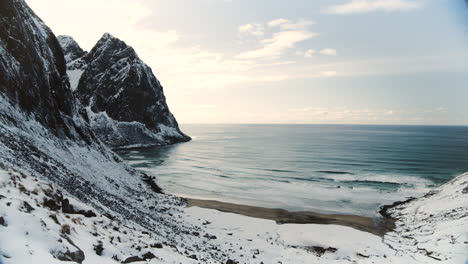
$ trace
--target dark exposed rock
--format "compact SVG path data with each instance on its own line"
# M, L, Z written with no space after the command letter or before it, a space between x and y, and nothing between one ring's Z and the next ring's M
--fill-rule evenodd
M205 234L204 237L210 240L214 240L218 238L217 237L213 235L207 234Z
M71 229L70 225L66 224L65 224L61 226L61 230L60 230L62 234L66 235L70 235L71 233Z
M111 147L116 148L138 145L151 146L158 146L187 141L191 139L181 132L177 122L167 106L162 86L153 74L151 69L139 58L134 49L122 41L106 33L102 37L87 55L72 38L64 36L59 38L64 46L63 49L67 58L69 70L81 69L84 71L80 76L75 93L83 106L92 109L86 115L96 135L104 142ZM76 65L78 61L81 65Z
M91 217L95 217L97 216L93 211L89 210L88 211L84 210L76 210L73 205L71 205L68 199L64 199L62 202L62 212L68 214L79 214L89 218Z
M412 197L404 201L397 201L390 205L385 205L381 206L379 212L384 218L388 218L391 219L392 217L390 213L389 214L389 210L395 207L409 203L412 201L413 201L417 198Z
M186 257L196 260L198 260L198 257L194 254L193 254Z
M161 243L156 243L150 246L153 248L157 248L159 249L163 248L163 245Z
M317 246L312 246L314 247L308 247L309 250L313 252L313 253L319 257L320 257L327 253L334 253L338 250L336 248L330 247L326 248Z
M55 251L51 252L54 258L55 258L61 261L68 261L77 263L81 264L85 259L85 255L83 251L74 244L68 236L63 237L66 239L73 248L65 247L65 250L59 251Z
M84 253L80 250L74 251L70 251L68 250L64 252L55 252L53 255L55 258L61 261L69 261L79 263L81 264L85 259L85 257Z
M95 245L93 247L94 250L98 256L102 256L102 254L104 250L103 244L102 241L97 241L99 242Z
M367 255L365 255L361 253L357 253L357 256L364 258L369 258L369 256Z
M66 72L66 66L62 50L56 38L49 28L39 19L23 0L1 0L0 8L0 95L20 109L28 113L57 136L76 139L83 136L88 139L89 135L77 133L77 126L71 118L75 108L74 98L69 88L69 84ZM14 125L18 121L7 112L1 112L0 117Z
M464 194L468 194L468 186L466 187L462 190L463 195Z
M233 260L230 259L226 261L226 264L237 264L239 263Z
M60 225L60 222L59 222L56 214L52 214L48 216L55 222L53 223L56 223L58 225Z
M35 210L30 204L25 201L23 202L23 206L22 206L25 212L30 213L34 210Z
M4 217L0 216L0 225L5 227L9 226L8 225Z
M143 174L143 180L145 183L149 185L152 190L157 193L163 193L163 190L157 185L155 181L155 177L154 176L150 176L146 174Z
M155 258L156 257L153 253L149 252L148 252L141 256L135 256L129 257L122 262L123 263L130 263L142 261L150 260Z
M59 210L61 208L60 204L59 204L55 201L51 199L44 199L43 205L53 211Z
M64 199L62 202L62 212L65 213L69 214L73 214L75 211L73 207L70 203L68 199Z

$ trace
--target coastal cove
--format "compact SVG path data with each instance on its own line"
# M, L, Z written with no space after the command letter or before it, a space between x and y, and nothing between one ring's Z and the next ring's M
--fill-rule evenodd
M177 264L468 264L468 121L465 61L459 62L466 49L456 47L443 35L433 35L442 28L429 26L433 22L440 24L448 14L440 11L446 3L410 0L336 0L335 6L326 1L265 1L265 6L256 6L262 1L92 1L88 3L72 1L0 0L0 195L0 264L122 264L126 263ZM361 16L336 14L351 7L351 11L385 12L385 16L371 16L360 25L349 22ZM381 17L414 13L420 27L398 16L378 23ZM252 124L202 124L178 125L187 122L236 122ZM360 34L370 29L383 32L372 36L372 43ZM254 124L266 122L305 123L310 125ZM342 33L327 29L333 20ZM186 29L177 22L189 23L196 31ZM333 125L329 123L363 123L369 125ZM383 124L419 124L427 126L377 125ZM366 68L382 71L368 76ZM412 10L392 10L402 5ZM176 7L174 11L164 9L165 5ZM321 15L311 11L330 10ZM425 60L439 55L442 60ZM393 31L383 25L397 25ZM401 62L392 51L406 59ZM416 65L435 67L424 70ZM208 25L196 24L205 19Z
M417 197L467 171L468 165L464 157L468 156L468 127L394 126L336 125L186 125L182 128L194 138L191 142L158 148L151 148L120 150L116 152L134 167L157 177L158 183L168 193L200 200L209 200L260 207L283 209L289 211L309 211L328 214L348 214L377 218L380 206L411 197Z

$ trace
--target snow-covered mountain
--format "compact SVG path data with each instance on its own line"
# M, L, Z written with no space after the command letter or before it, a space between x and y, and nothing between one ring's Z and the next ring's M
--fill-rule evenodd
M142 146L164 145L187 141L191 139L180 131L177 121L170 111L165 98L162 86L151 70L138 56L134 49L122 41L108 34L106 32L89 53L85 53L71 37L65 36L59 36L68 64L68 73L72 87L76 96L80 101L83 107L87 109L90 125L97 136L110 147L116 148Z

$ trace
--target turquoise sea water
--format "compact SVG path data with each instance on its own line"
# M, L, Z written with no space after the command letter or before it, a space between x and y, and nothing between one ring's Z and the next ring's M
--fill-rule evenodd
M374 216L380 205L425 193L428 189L444 183L456 176L468 171L468 127L391 126L323 125L186 125L181 128L194 139L190 142L166 147L119 151L118 153L134 167L157 176L159 184L168 192L178 195L253 205L298 210L329 211Z

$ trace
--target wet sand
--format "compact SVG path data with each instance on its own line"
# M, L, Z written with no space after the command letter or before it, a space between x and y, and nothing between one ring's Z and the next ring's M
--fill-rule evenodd
M222 212L233 213L251 217L276 221L279 224L314 224L337 225L347 226L350 227L377 235L382 236L394 228L394 222L391 220L383 218L373 218L353 215L333 214L325 214L306 211L292 212L282 209L277 209L258 207L228 203L212 200L204 200L185 198L187 202L187 207L198 207L217 210Z

